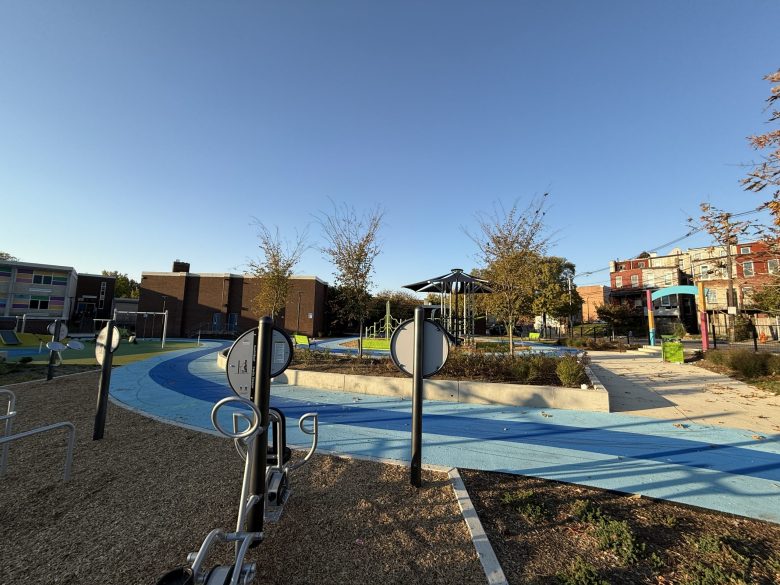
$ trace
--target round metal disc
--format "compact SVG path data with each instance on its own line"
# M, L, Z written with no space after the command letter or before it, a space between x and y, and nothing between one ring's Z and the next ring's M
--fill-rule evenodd
M57 341L51 341L46 344L46 348L53 351L62 351L68 348L67 347L67 346Z
M60 327L59 339L54 341L61 341L67 337L68 331L67 325L61 322ZM47 326L47 330L49 334L53 336L55 332L56 327L54 321Z
M240 396L244 398L250 398L254 383L256 361L257 333L257 327L245 332L235 341L228 352L226 370L229 386ZM286 332L274 326L272 335L271 366L271 378L277 377L286 370L292 360L293 350L292 340Z
M120 333L118 328L114 325L112 336L112 342L110 350L111 352L115 351L118 346L120 342ZM101 346L105 346L108 334L108 326L105 326L99 333L96 341L96 345Z
M449 336L441 326L432 320L426 319L423 323L424 346L423 353L423 378L432 377L443 367L447 360L449 352ZM414 319L409 319L398 326L392 336L390 346L390 357L398 369L409 375L413 375L414 353Z
M76 350L80 350L84 349L84 344L76 340L72 340L67 343L67 348L69 349Z

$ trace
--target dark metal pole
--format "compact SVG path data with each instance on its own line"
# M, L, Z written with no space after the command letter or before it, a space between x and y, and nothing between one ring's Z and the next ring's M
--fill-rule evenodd
M413 370L412 413L412 442L411 465L411 484L417 487L421 487L422 437L423 380L423 360L424 338L423 332L424 324L424 311L423 307L416 307L414 315L414 347Z
M250 476L250 488L252 494L256 494L259 498L258 502L249 510L247 528L251 532L262 532L263 528L268 436L270 391L270 377L272 352L273 320L267 316L260 319L258 328L255 377L252 399L261 414L262 433L255 438L255 457ZM257 546L260 541L256 541L251 547Z
M95 421L93 432L93 440L99 440L103 438L106 418L112 363L112 354L113 333L115 322L114 320L109 320L106 325L107 329L106 341L105 341L103 362L101 372L98 391L98 396Z
M55 351L50 349L50 353L47 371L47 381L53 379L53 370L55 358ZM54 331L52 335L52 342L60 342L61 322L60 318L54 321Z
M713 349L717 349L717 341L715 325L715 321L713 318L710 322L712 334ZM714 318L715 314L713 311L713 316Z

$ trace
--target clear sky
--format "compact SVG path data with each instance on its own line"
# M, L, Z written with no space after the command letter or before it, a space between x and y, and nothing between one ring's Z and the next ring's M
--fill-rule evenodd
M548 223L556 241L550 252L570 259L583 274L674 240L689 231L685 221L703 200L736 212L756 207L761 199L740 189L745 163L757 159L745 137L766 130L765 102L770 86L762 77L780 67L778 0L686 1L311 0L307 1L60 1L0 0L0 249L25 261L73 266L80 272L119 270L138 280L142 271L169 271L174 258L189 261L193 272L242 272L259 253L253 217L290 235L309 227L311 245L295 272L332 281L332 268L316 248L323 241L314 217L334 201L365 209L381 204L386 211L374 288L395 288L458 268L474 268L476 247L463 230L475 227L475 215L549 192ZM607 271L576 279L579 284L607 282ZM681 247L708 244L702 236L677 243Z

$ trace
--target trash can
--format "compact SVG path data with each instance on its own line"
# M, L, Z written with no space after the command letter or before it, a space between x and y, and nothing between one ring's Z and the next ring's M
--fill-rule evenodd
M684 354L682 341L678 338L671 336L662 336L662 357L663 361L671 363L684 363Z

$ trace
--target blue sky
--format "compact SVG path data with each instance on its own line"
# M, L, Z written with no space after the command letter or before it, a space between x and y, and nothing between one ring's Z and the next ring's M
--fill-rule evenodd
M314 217L337 201L365 210L380 204L386 211L374 288L394 288L457 268L474 268L476 248L463 229L475 229L475 216L549 192L548 224L555 243L550 252L573 260L579 273L605 268L611 259L628 257L678 238L688 231L686 220L703 200L736 212L756 207L761 199L741 191L742 164L757 159L745 136L766 130L764 104L770 85L761 78L780 66L776 40L780 3L773 0L707 1L346 1L206 2L184 1L40 2L0 0L0 248L26 261L74 266L80 273L119 270L139 280L142 271L169 271L174 258L190 261L192 272L241 272L259 253L253 217L292 236L308 225L311 246L295 271L332 281L332 267L316 248L323 241ZM576 279L579 284L607 282L607 271ZM683 247L708 244L701 235L676 244Z

